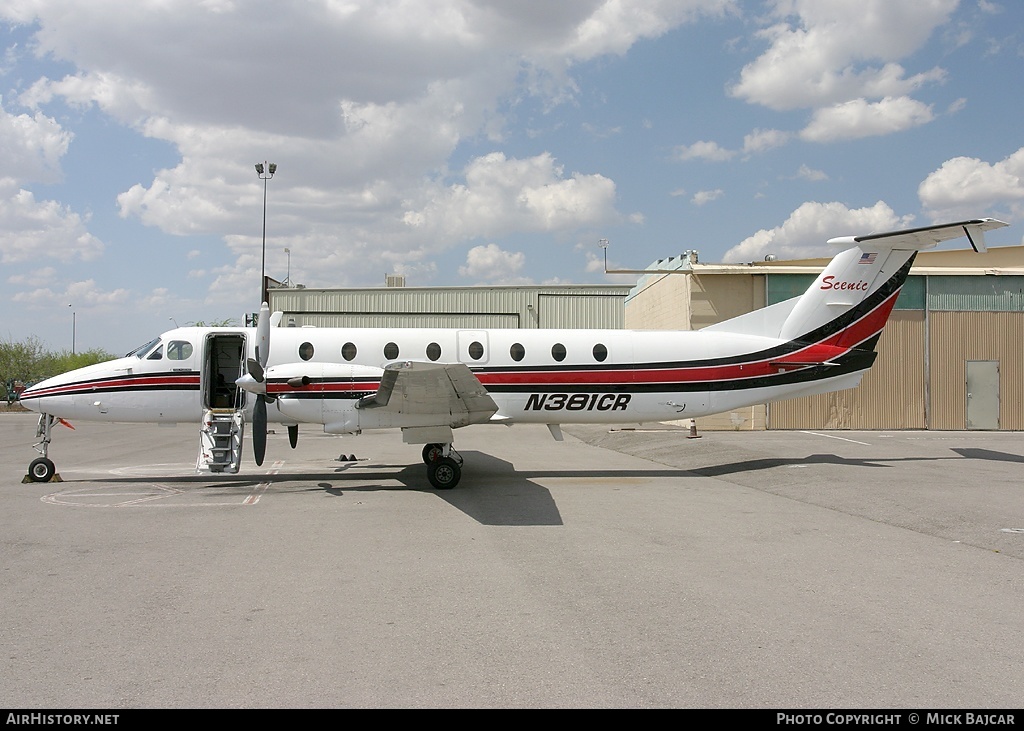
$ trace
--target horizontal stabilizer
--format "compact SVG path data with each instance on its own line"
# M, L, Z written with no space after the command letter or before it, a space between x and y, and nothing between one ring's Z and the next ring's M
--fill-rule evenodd
M1008 224L993 218L983 218L917 228L855 236L838 237L828 240L828 244L847 247L859 246L862 251L868 252L880 249L921 250L933 247L941 242L963 236L967 237L975 251L982 253L986 251L984 236L986 231L1004 227Z

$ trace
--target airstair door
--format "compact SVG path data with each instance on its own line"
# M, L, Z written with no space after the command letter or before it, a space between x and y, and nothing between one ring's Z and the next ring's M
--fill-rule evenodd
M219 332L209 334L206 339L201 377L202 405L204 409L219 409L240 410L245 406L246 391L236 386L235 381L245 373L246 337L244 333Z
M245 359L247 354L245 333L237 332L216 332L208 335L203 349L203 360L200 379L201 385L203 415L200 432L200 446L196 469L205 471L237 473L241 463L244 431L246 392L234 383L245 373Z

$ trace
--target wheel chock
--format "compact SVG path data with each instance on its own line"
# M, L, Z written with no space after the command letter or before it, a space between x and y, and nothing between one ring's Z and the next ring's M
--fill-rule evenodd
M51 483L62 483L63 481L59 473L55 473L49 481ZM27 473L22 480L22 484L26 484L35 483Z

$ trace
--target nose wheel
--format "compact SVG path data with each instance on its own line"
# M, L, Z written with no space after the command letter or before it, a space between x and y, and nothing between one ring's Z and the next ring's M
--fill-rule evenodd
M33 482L50 482L56 473L55 464L49 459L44 457L40 457L31 462L28 469L28 478Z

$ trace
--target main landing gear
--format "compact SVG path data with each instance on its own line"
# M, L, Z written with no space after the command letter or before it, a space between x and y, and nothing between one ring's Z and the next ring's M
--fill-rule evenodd
M52 439L51 431L53 425L57 422L57 418L48 414L41 414L37 426L36 437L42 440L33 446L42 456L32 461L29 466L26 481L35 482L49 482L55 478L60 479L56 474L55 464L48 458L48 447Z
M440 490L451 489L457 485L461 476L461 467L464 461L461 455L452 448L451 444L431 443L424 446L422 453L423 460L426 465L428 479L433 487Z

